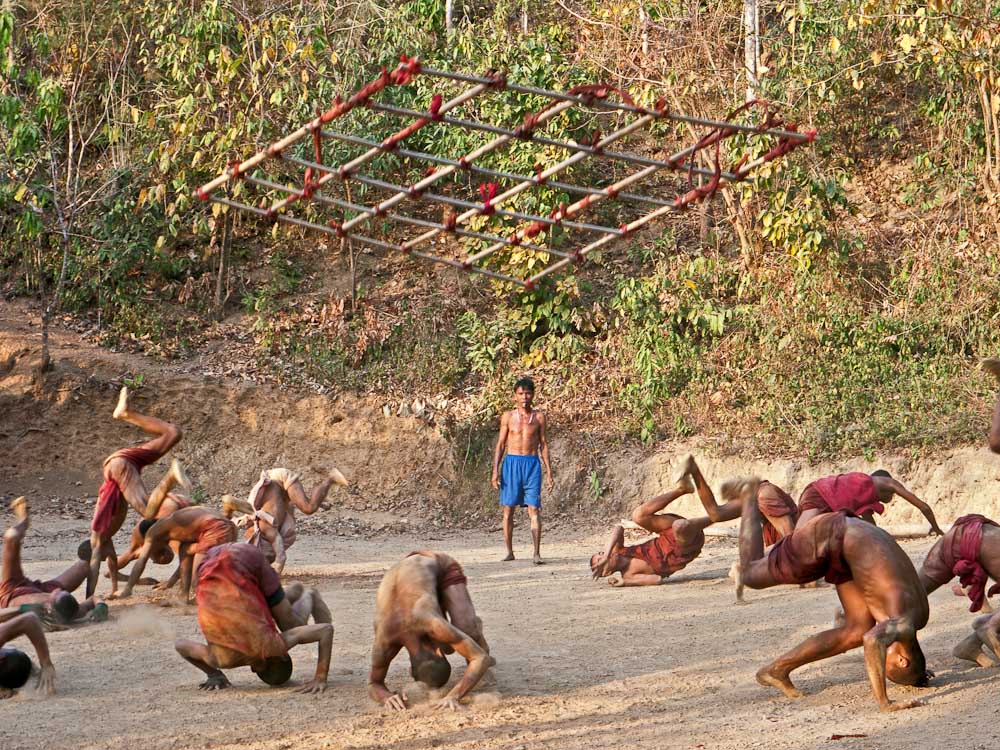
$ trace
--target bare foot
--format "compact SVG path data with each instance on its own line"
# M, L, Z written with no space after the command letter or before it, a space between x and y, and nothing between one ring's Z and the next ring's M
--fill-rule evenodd
M14 514L18 522L25 521L28 517L28 506L25 496L19 496L10 503L10 509Z
M171 462L170 473L178 484L188 492L191 490L191 483L182 465L175 457Z
M992 375L1000 381L1000 359L994 358L987 358L980 361L980 366L981 368Z
M504 562L511 561L515 560L515 557L513 552L508 552L508 553L506 557L501 560Z
M953 648L952 655L960 659L976 663L982 667L992 667L996 665L982 650L982 646L980 642L970 643L963 641Z
M686 493L694 492L695 486L691 476L692 471L697 468L693 455L688 454L681 464L676 480L676 489Z
M540 554L535 554L533 557L533 564L536 565L542 565L545 563L544 562L541 557Z
M345 487L349 485L348 481L344 475L335 467L329 471L329 477L334 483Z
M128 400L129 394L127 386L123 386L120 391L117 404L113 414L113 419L123 419L127 416L128 410Z
M760 685L774 687L780 690L786 697L793 698L799 698L803 696L802 692L796 688L790 680L787 675L782 677L772 673L767 666L756 672L756 679Z
M744 598L744 589L745 587L742 572L742 566L738 563L734 563L729 572L729 576L735 581L736 604L747 604Z

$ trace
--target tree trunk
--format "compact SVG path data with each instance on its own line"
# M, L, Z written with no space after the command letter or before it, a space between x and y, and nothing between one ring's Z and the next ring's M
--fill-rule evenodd
M224 309L229 297L229 262L232 240L233 211L225 211L223 219L222 236L220 240L218 270L217 275L215 297L215 315L217 320L221 320L224 316Z
M451 33L453 30L453 22L454 0L445 0L445 20L446 32Z
M745 59L745 70L747 79L746 102L757 98L758 76L758 66L760 53L759 32L758 0L744 0L744 23L745 43L744 47Z

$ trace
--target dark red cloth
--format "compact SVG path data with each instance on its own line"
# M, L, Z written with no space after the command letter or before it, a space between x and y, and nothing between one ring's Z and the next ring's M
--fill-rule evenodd
M770 550L767 557L768 568L773 580L783 584L801 584L815 581L822 577L829 583L837 584L852 580L851 571L842 555L847 523L847 514L842 512L820 514L794 530L792 534L778 541Z
M116 480L107 476L100 489L91 529L103 537L109 535L114 518L118 512L121 504L125 502L124 495ZM121 458L131 463L137 472L161 458L163 454L153 450L138 447L119 450L106 458L104 464L116 458Z
M209 518L200 525L198 539L187 548L188 554L204 554L218 546L235 542L238 537L236 526L229 519L221 518Z
M928 554L922 568L923 575L938 585L944 585L954 577L958 577L971 602L970 611L977 612L982 608L986 595L986 585L988 581L988 574L979 561L979 557L984 525L998 526L997 523L979 514L968 514L957 519L949 530ZM989 591L990 597L1000 590L1000 584L995 584Z
M0 583L0 608L8 607L10 602L22 596L44 593L51 593L60 588L59 582L55 580L45 581L29 579L23 575L19 578L13 578Z
M662 532L655 538L643 543L626 547L619 552L621 556L641 560L647 563L658 576L667 577L682 569L699 555L705 540L704 534L700 529L695 538L684 545L679 544L672 527ZM676 520L684 520L679 516L669 514Z
M758 508L764 516L772 518L791 516L793 527L798 515L798 509L793 499L781 488L766 480L762 480L759 486L758 495ZM775 526L766 518L763 518L763 533L765 546L770 546L776 543L782 537Z
M215 547L207 553L198 570L198 583L196 595L198 621L207 641L211 644L224 647L258 660L285 655L287 648L279 633L267 601L281 586L280 578L257 548L247 544L229 544Z
M871 476L860 471L821 478L807 486L800 497L798 508L800 514L811 509L817 509L824 513L846 511L859 517L870 511L877 514L883 513L885 509L880 500Z
M439 595L448 588L457 585L466 585L468 580L461 565L456 561L451 561L453 562L437 573L437 589ZM415 556L431 557L435 557L434 552L413 551L406 556L407 558Z

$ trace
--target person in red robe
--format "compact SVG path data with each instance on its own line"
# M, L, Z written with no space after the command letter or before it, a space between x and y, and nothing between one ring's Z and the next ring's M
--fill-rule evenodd
M874 514L883 514L886 504L897 494L919 510L930 523L930 536L943 534L930 507L883 469L869 474L855 472L825 477L809 484L802 492L798 506L799 512L797 525L805 524L817 514L844 511L874 524Z
M149 559L155 556L161 561L170 562L173 556L169 546L173 543L180 544L181 598L189 601L193 572L198 570L204 556L214 547L235 542L238 536L236 526L220 512L199 506L192 506L178 510L166 517L157 521L149 520L141 522L140 529L145 541L137 559L130 570L129 579L117 598L128 598L142 575Z
M610 585L622 587L661 585L672 575L685 567L699 555L705 542L704 530L718 519L725 520L737 517L743 500L741 496L721 506L717 505L709 490L698 494L708 515L691 519L675 514L661 512L675 500L696 490L691 476L695 473L706 489L704 480L690 456L674 488L640 505L633 510L632 521L642 528L658 536L636 545L624 545L624 529L621 525L615 526L606 549L590 558L591 573L595 579L609 577Z
M145 541L142 522L137 523L130 538L129 548L117 558L117 570L121 571L131 562L138 558ZM183 493L172 491L167 494L155 515L155 520L159 520L168 516L177 510L184 508L191 507L192 503L188 497ZM181 568L179 563L177 568L170 578L163 583L151 578L141 578L137 581L137 585L151 585L156 590L166 590L173 587L180 578ZM175 556L180 559L180 542L171 542L169 548L151 556L154 562L158 564L169 564ZM119 582L127 581L129 577L119 572L118 577ZM104 574L110 578L110 571Z
M804 641L757 672L758 683L776 688L789 698L803 695L790 680L790 673L799 667L863 645L866 668L874 695L881 711L892 711L920 705L920 701L890 702L886 689L886 677L899 684L925 686L930 676L916 634L928 623L929 607L924 587L910 559L889 534L870 523L841 512L815 514L765 553L760 513L757 502L744 503L740 529L740 574L745 585L757 590L784 584L799 584L824 578L835 585L844 611L843 622Z
M316 590L294 583L284 590L279 577L258 548L244 543L218 545L207 552L199 568L196 599L198 621L207 644L179 638L174 647L182 657L208 676L200 689L211 690L227 688L231 684L222 670L248 666L264 682L273 686L285 684L292 675L292 660L287 652L296 645L318 643L319 655L314 679L295 689L304 693L325 692L331 659L334 630L328 608Z
M103 465L104 482L100 489L91 528L91 558L86 590L86 597L94 595L99 577L101 559L107 560L113 595L118 590L117 559L112 539L124 522L129 505L145 519L155 519L160 505L172 489L178 484L189 491L190 484L179 462L173 461L170 470L150 495L141 479L142 470L168 453L182 437L181 430L175 425L130 409L128 387L122 387L113 418L136 426L155 437L139 446L116 451L106 458Z
M957 577L971 602L970 611L975 612L982 610L987 596L986 586L990 578L1000 581L1000 525L980 514L968 514L957 519L949 530L929 551L920 571L920 577L928 594ZM987 667L997 665L984 651L985 646L1000 660L1000 613L992 612L973 620L973 632L953 649L953 656ZM1000 582L990 588L990 597L1000 591Z
M89 544L85 542L78 551L79 559L65 571L55 578L45 581L28 578L24 573L21 562L21 547L30 523L29 511L26 499L22 496L15 499L10 506L15 516L15 523L3 534L2 561L0 568L0 620L10 617L20 612L23 605L31 605L46 624L57 627L91 615L98 604L102 609L100 615L106 615L106 605L91 597L81 604L72 594L85 580L88 572Z

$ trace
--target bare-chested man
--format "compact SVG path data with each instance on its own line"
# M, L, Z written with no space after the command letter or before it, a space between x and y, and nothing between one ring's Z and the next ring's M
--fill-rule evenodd
M133 564L128 581L118 598L129 597L140 578L150 557L154 557L162 564L168 564L173 557L170 547L171 542L180 543L181 596L185 599L189 599L193 571L197 570L205 554L216 546L234 543L238 536L236 526L218 511L196 506L181 509L158 521L146 520L139 525L145 540L137 561Z
M157 437L139 446L116 451L105 459L103 467L104 482L100 489L91 530L91 564L87 580L86 597L93 596L98 581L101 559L107 559L113 595L117 590L117 558L111 539L123 524L129 505L145 519L155 519L159 506L177 483L187 489L190 483L176 459L170 469L151 494L147 493L141 478L142 469L165 455L182 437L178 427L157 418L139 413L129 408L129 395L127 387L122 387L112 418L132 424Z
M884 504L890 502L897 494L920 511L930 524L930 536L943 534L930 507L883 469L869 474L858 472L830 476L814 481L804 489L799 500L799 517L796 525L803 525L818 514L841 511L846 511L874 524L874 514L882 514L885 509Z
M86 579L89 568L89 544L84 543L78 552L80 559L56 578L46 581L28 579L24 574L21 563L21 549L24 537L29 525L29 511L25 497L19 497L10 504L17 521L3 534L2 565L0 572L0 622L19 613L22 605L38 605L39 613L43 620L56 626L66 624L89 615L99 604L101 619L106 616L107 606L90 597L81 605L72 594Z
M283 590L280 578L257 548L245 543L219 545L207 553L198 571L197 603L199 623L208 645L184 639L175 641L175 648L182 657L206 674L208 679L200 685L201 689L213 690L229 687L230 683L221 670L249 666L262 681L274 687L286 683L292 675L292 661L287 652L296 645L318 642L319 656L314 679L297 688L297 692L318 693L325 691L331 658L334 630L329 610L317 591L296 583ZM311 615L315 624L307 624Z
M467 660L467 668L462 678L445 697L435 704L436 708L457 708L459 700L472 689L495 662L482 633L482 621L477 617L467 589L467 579L459 563L445 553L421 551L412 553L390 569L382 580L376 596L375 633L369 682L369 694L376 701L396 710L405 710L407 697L401 692L394 693L387 688L385 680L391 662L402 648L409 652L412 678L433 688L444 687L452 670L445 654L455 651Z
M997 398L994 408L989 435L989 447L992 452L1000 454L1000 391L998 391ZM982 368L991 374L1000 382L1000 359L994 358L984 359L981 363Z
M145 542L142 521L136 525L131 536L129 549L117 557L118 582L129 580L127 576L119 572L131 562L139 558L141 550ZM153 520L159 520L168 516L177 510L184 508L191 507L192 503L185 493L176 491L169 491L160 505ZM150 578L141 578L137 581L137 585L151 585L158 590L168 589L175 585L180 576L180 563L172 576L166 582L160 582ZM175 555L181 561L180 551L181 543L177 542L170 542L170 553L162 552L151 557L158 564L168 564ZM104 575L110 578L110 571Z
M55 691L55 669L51 660L41 621L34 613L22 613L5 622L0 623L0 699L10 698L27 682L32 671L31 658L21 650L10 647L3 647L6 643L20 636L26 636L34 646L39 662L40 670L36 685L37 690L47 695L52 695Z
M624 545L624 528L620 525L615 527L606 550L591 557L590 566L594 579L621 574L621 579L613 577L608 581L612 586L625 587L659 585L666 582L668 577L684 568L700 554L705 541L704 529L713 524L713 517L723 520L735 518L746 497L741 494L725 505L718 507L710 490L698 494L708 515L690 519L671 513L660 514L670 503L696 489L690 478L695 475L701 482L703 490L708 488L693 458L689 458L675 488L644 503L633 510L632 521L644 529L659 536L642 543L629 546Z
M957 519L947 533L931 548L921 568L920 578L928 594L957 577L972 603L969 610L976 613L982 609L987 596L986 588L989 578L1000 581L1000 525L982 515L970 514ZM996 666L983 650L983 646L988 647L1000 660L1000 611L976 618L973 624L974 632L955 647L953 653L956 657L977 663L981 666ZM996 584L989 591L990 596L1000 591L1000 584Z
M237 525L247 524L247 541L261 550L280 574L285 566L288 549L296 539L295 508L299 509L303 514L312 515L322 507L332 484L348 487L348 481L336 467L330 470L327 477L307 496L298 475L285 468L276 468L262 471L260 479L249 493L247 504L243 504L228 496L224 496L223 509L228 518L237 510L247 514L241 519L236 519Z
M811 637L757 672L757 679L762 685L775 687L790 698L803 694L790 682L790 673L799 667L863 645L866 668L874 696L883 712L921 705L919 701L891 703L886 694L886 677L899 684L926 686L929 675L916 633L927 624L929 609L925 590L908 556L888 533L872 524L840 512L815 514L765 553L759 508L754 501L743 505L740 535L741 578L747 587L761 589L784 584L800 584L824 578L835 585L846 616L842 624Z
M533 542L533 562L541 565L540 544L542 531L540 511L543 467L545 472L546 488L551 492L553 484L546 431L546 419L543 412L533 409L534 383L530 378L521 378L514 386L515 409L504 413L501 418L500 431L494 454L492 486L500 491L500 502L503 509L503 531L507 552L504 561L514 561L513 543L514 509L519 506L527 506Z

